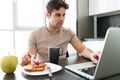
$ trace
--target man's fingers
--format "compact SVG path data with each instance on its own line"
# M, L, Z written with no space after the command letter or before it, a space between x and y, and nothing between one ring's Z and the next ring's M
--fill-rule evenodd
M99 58L100 55L100 51L97 51L96 53Z
M90 57L91 60L95 63L97 63L100 55L100 52L95 52L97 53L92 53Z
M26 54L22 57L22 60L21 65L23 66L29 63L30 63L31 59L30 61L30 56Z
M93 57L95 56L91 56L91 60L95 63L97 63L97 59L95 58Z
M99 61L97 59L93 59L93 62L96 63Z

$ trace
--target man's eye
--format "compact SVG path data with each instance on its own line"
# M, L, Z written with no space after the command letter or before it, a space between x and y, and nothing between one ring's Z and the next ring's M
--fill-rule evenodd
M64 17L66 14L63 14Z
M57 18L58 17L62 16L60 14L56 14Z

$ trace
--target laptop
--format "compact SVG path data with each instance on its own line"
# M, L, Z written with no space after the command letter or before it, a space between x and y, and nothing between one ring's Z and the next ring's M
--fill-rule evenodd
M120 28L115 27L112 27L108 28L108 29L105 36L104 42L104 46L99 59L97 65L96 65L92 62L87 62L75 64L70 65L66 65L65 68L65 69L73 72L79 75L88 79L92 79L92 80L105 78L108 77L115 75L120 73Z

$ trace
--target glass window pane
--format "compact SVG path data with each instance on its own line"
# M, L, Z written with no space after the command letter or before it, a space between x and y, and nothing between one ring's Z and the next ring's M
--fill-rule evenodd
M42 25L44 25L45 21L45 11L44 7L45 9L44 0L17 0L17 22L19 27L24 27L22 26L28 27L32 26L33 27L38 27Z
M0 57L4 55L8 54L8 52L12 53L12 55L14 51L13 46L13 35L12 31L0 31Z
M27 53L28 47L28 39L31 33L31 31L16 31L15 34L15 43L16 51L17 55L22 56L26 51Z
M13 23L13 11L12 0L0 0L0 29L12 29Z
M70 0L72 1L68 0L65 0L66 2L69 6L69 8L66 12L65 21L63 25L64 26L70 28L72 29L70 30L73 30L76 34L76 19L77 21L76 17L77 19L76 15L77 17L76 9L77 11L76 6L76 0ZM75 52L77 55L77 51L70 45L68 45L68 50L70 55L75 55Z
M77 15L76 10L76 0L70 0L72 1L68 0L65 0L68 5L69 3L69 8L66 12L65 21L63 25L63 26L71 28L75 33L76 31L76 13ZM71 15L71 13L72 13L72 14Z

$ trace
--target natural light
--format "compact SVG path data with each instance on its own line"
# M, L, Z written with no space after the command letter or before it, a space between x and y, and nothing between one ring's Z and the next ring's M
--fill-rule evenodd
M27 51L28 41L29 36L31 32L32 31L36 28L37 28L45 24L46 23L45 12L45 5L47 1L48 0L0 0L0 12L1 10L0 17L0 38L1 36L0 43L0 57L9 53L14 54L21 56ZM64 24L65 27L69 27L70 28L75 32L76 32L76 0L70 0L72 1L66 0L66 2L70 5L68 11L67 9L66 18ZM73 52L75 51L70 45L69 48L70 49L72 53ZM72 13L72 14L69 13L73 12Z

